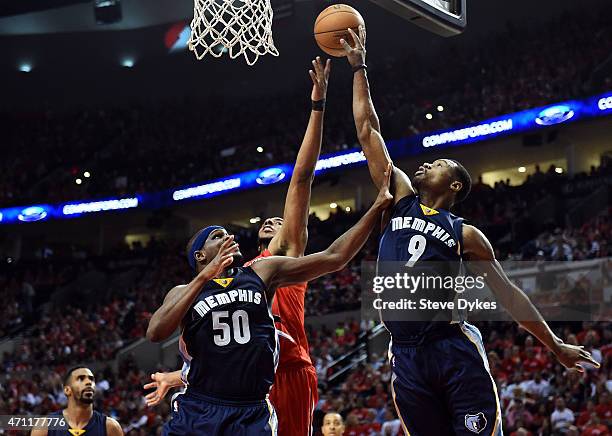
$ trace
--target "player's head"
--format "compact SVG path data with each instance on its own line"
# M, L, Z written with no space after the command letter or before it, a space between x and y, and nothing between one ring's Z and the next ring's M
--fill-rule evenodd
M283 224L283 218L279 217L273 217L265 219L258 232L258 238L260 246L267 247L270 242L274 236L278 233Z
M186 250L187 259L191 267L196 273L214 259L224 241L231 236L226 229L220 226L213 225L202 229L192 236L187 245ZM237 244L234 254L234 263L243 257Z
M81 365L70 368L66 373L63 380L63 386L64 392L70 403L70 399L78 403L85 404L93 404L96 390L94 375L90 369Z
M413 180L415 188L420 195L427 194L434 197L448 196L452 206L464 200L471 189L471 178L468 172L459 162L449 159L438 159L430 163L426 162L421 165L414 175Z
M323 419L323 424L321 429L323 436L342 436L345 430L345 426L342 418L340 414L335 412L328 412Z

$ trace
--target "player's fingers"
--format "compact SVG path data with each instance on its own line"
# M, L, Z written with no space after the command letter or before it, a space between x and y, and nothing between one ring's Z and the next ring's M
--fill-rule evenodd
M156 387L156 383L154 382L150 382L152 383L145 384L143 387L143 389L152 389Z
M365 25L360 25L362 26L359 26L360 37L362 45L365 46L366 42L366 38L367 34L366 33L366 29Z
M351 51L352 49L352 48L345 39L340 39L340 43L344 49L347 53Z
M315 74L312 70L309 70L309 74L312 81L314 85L317 85L317 78Z
M390 185L390 183L392 171L392 164L390 163L388 163L387 168L385 172L385 184L388 188Z
M348 30L353 40L354 46L353 44L354 48L356 48L361 45L361 42L359 38L355 32L350 28L348 28Z
M581 357L583 361L590 363L596 367L597 368L601 367L600 366L600 363L595 360L591 355L587 353L586 355L581 354Z
M320 70L317 60L312 60L311 63L312 63L314 72L317 74L318 77Z
M316 59L315 63L317 75L320 75L322 72L323 74L323 67L322 62L320 56L317 56Z
M326 77L330 77L329 76L331 69L331 59L327 59L325 66L324 73Z
M574 367L578 372L583 373L585 372L584 368L579 364L576 364Z

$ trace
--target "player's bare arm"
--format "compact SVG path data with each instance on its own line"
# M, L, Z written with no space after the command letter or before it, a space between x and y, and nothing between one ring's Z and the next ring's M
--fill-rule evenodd
M313 102L318 102L319 107L313 107L303 141L300 147L286 197L283 216L284 222L281 228L271 241L268 248L272 255L284 255L292 257L298 257L303 255L307 241L307 230L311 193L311 187L314 176L316 164L320 154L324 119L324 107L331 68L331 61L328 59L324 66L319 56L318 56L312 63L313 69L309 71L313 84L311 98Z
M207 282L220 275L224 270L232 264L235 251L236 253L237 246L232 235L223 242L215 258L201 270L189 284L175 287L168 292L161 307L154 313L149 323L146 335L147 339L153 342L158 342L168 338L179 326L181 321L200 292L202 288Z
M146 395L145 399L147 406L152 407L160 403L170 389L176 387L183 386L184 384L181 374L181 370L166 373L158 372L151 374L151 381L143 386L144 390L154 389L154 391Z
M48 431L45 427L45 429L33 429L30 434L30 436L46 436L48 435Z
M385 178L376 200L370 208L355 225L337 239L324 251L298 258L293 258L280 256L270 257L264 261L253 264L252 268L272 290L280 286L308 281L343 268L358 252L366 242L382 212L390 206L393 200L389 190L392 168L390 164L385 174Z
M566 344L554 334L535 306L531 302L526 294L511 282L496 259L491 244L483 233L475 227L463 224L464 258L470 261L481 261L470 264L472 270L486 277L486 282L500 303L520 325L536 337L549 349L554 353L559 361L566 367L583 371L580 363L590 363L599 368L599 365L583 347Z
M392 161L381 133L380 123L372 101L366 69L361 67L354 73L353 86L353 112L358 139L361 145L367 160L369 170L374 183L379 190L382 185L384 170ZM366 56L365 41L366 37L365 28L361 27L359 37L351 28L349 31L353 39L352 47L346 40L341 40L351 67L355 69L366 65ZM414 190L408 176L400 168L394 167L391 189L396 204L403 197L413 194Z
M108 417L107 416L106 423L106 427L107 435L110 436L123 436L124 434L123 430L119 423L115 419Z

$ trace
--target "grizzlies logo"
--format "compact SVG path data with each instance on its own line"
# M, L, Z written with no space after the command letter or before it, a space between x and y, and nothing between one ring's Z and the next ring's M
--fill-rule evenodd
M481 432L487 425L487 421L484 413L480 412L474 415L468 414L465 415L465 425L467 429L477 434Z

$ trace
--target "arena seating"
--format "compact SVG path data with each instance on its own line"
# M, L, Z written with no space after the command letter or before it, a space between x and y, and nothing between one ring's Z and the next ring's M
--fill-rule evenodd
M140 103L127 106L75 108L57 112L44 108L22 114L8 113L0 116L0 127L3 132L5 158L0 165L0 202L1 206L22 205L40 201L51 202L152 191L203 181L241 171L294 160L306 124L308 89L304 88L291 94L257 99L256 104L249 100L228 102L206 100L206 105L194 98ZM419 59L410 53L375 61L370 66L375 102L388 140L469 122L612 89L612 77L592 84L590 74L608 55L606 42L612 39L612 24L609 14L586 10L580 17L566 15L536 30L509 27L494 37L485 36L477 47L459 52L451 43L437 57L438 63ZM324 152L356 146L351 109L351 99L349 81L337 68L330 91L325 131ZM425 112L437 113L432 120L425 119ZM442 104L446 110L440 113L433 109ZM78 176L84 181L80 186L74 183ZM89 178L81 177L86 170L92 174ZM258 110L266 107L265 118ZM260 145L264 150L260 153L255 150ZM420 85L406 87L406 82ZM46 159L30 159L42 155Z

